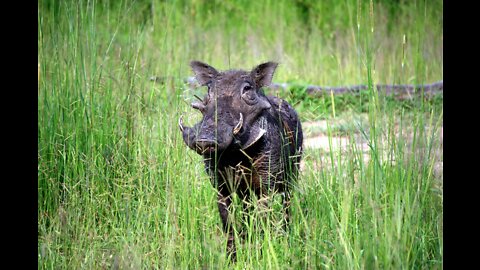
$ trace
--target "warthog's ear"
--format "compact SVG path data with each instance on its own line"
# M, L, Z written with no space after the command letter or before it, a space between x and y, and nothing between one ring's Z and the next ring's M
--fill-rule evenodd
M218 75L218 71L214 68L210 66L207 64L197 61L191 61L190 65L192 69L195 74L196 80L198 81L200 85L204 86L216 76Z
M253 78L255 82L257 87L259 88L270 85L271 81L272 81L273 75L278 65L278 63L272 62L268 62L259 65L256 67L251 71L251 75Z

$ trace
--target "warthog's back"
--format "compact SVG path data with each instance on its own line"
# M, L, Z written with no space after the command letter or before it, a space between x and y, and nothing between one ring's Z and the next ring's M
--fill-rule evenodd
M272 106L272 110L279 114L275 116L278 120L279 126L281 130L282 137L280 143L283 156L284 168L285 172L282 180L288 184L292 184L292 181L296 180L299 168L302 153L303 133L301 123L295 110L289 103L282 99L272 96L267 96L268 99Z
M303 133L300 121L296 112L292 106L287 102L277 97L271 96L267 97L270 102L275 110L279 112L279 117L287 133L287 137L288 137L291 148L291 154L297 153L298 158L298 162L300 161L302 149L303 139Z

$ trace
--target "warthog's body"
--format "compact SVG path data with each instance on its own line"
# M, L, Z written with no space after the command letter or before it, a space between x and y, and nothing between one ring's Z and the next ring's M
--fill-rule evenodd
M234 259L235 251L233 236L233 232L228 220L228 209L231 203L231 196L234 191L245 201L249 200L250 190L259 197L274 192L280 192L284 194L284 206L286 213L286 223L288 223L288 209L290 197L290 187L297 176L301 157L303 136L300 122L294 109L286 102L278 98L264 95L260 88L269 85L277 64L270 62L259 65L250 72L239 70L232 70L220 72L208 65L194 60L191 64L197 80L200 84L208 87L208 93L202 102L192 103L193 107L201 111L203 115L203 120L192 127L185 127L180 118L180 125L185 143L192 149L204 156L207 171L211 178L213 184L218 190L218 205L220 214L225 232L229 234L227 249Z

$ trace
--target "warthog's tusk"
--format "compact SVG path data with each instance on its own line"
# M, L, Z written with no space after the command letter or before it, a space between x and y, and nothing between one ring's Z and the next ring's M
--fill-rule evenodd
M241 112L240 115L240 119L238 123L235 127L233 131L233 135L235 135L239 132L243 125L243 116Z
M205 109L205 105L199 102L194 102L190 104L192 105L191 106L195 109L202 111L206 110Z
M179 119L179 127L182 132L184 132L183 119L183 115L181 115Z

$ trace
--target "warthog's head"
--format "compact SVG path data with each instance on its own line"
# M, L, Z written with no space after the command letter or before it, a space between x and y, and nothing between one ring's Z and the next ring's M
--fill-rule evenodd
M249 72L241 70L231 70L220 72L214 68L202 62L192 61L191 66L200 85L207 86L208 91L202 102L191 103L192 107L200 111L203 115L202 121L191 127L184 126L181 117L179 123L185 143L192 149L203 155L208 155L215 151L222 152L228 149L246 149L255 143L266 133L267 121L262 115L263 110L268 110L271 106L266 96L259 91L262 86L269 86L278 63L269 62L259 65Z

